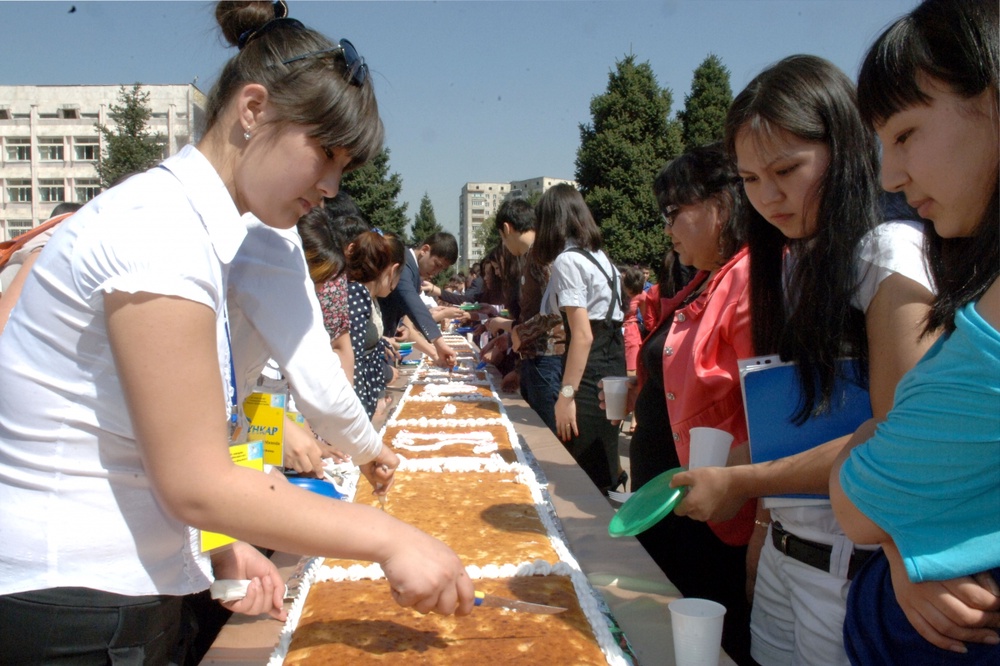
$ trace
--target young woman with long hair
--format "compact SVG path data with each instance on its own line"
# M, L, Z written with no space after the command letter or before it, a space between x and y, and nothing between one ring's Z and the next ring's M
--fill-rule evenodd
M926 232L928 257L938 291L926 323L928 333L943 329L946 333L899 385L894 406L883 422L860 429L841 454L830 476L831 496L838 519L851 539L883 546L857 575L850 590L844 636L852 664L995 664L1000 662L1000 454L1000 147L998 88L1000 25L997 2L928 0L888 28L869 50L859 78L859 104L865 120L875 127L882 144L882 186L902 194L934 225Z
M603 243L600 231L580 193L571 185L561 184L548 189L536 206L537 230L533 250L537 261L551 265L551 275L543 300L542 313L562 315L567 341L561 387L555 406L556 434L598 488L605 492L623 484L627 478L621 470L618 448L618 426L609 422L600 406L598 382L605 376L625 376L624 342L621 327L624 317L619 272L601 248Z
M860 380L868 386L873 414L884 416L892 405L895 386L933 341L921 328L933 295L921 248L922 230L920 223L892 221L879 225L878 152L874 133L860 121L853 83L833 65L818 57L801 55L787 58L763 71L735 99L726 118L726 139L750 205L745 210L750 258L750 303L754 354L776 354L797 364L801 401L794 419L803 422L830 409L837 379ZM673 482L691 486L679 512L700 519L727 517L751 497L765 497L758 520L763 541L755 583L751 624L753 657L762 664L847 663L842 637L844 602L851 577L871 551L854 545L836 522L828 502L768 497L781 494L827 494L830 467L847 436L788 457L747 465L699 469L677 475ZM843 377L837 359L857 358L856 370Z
M396 602L424 612L471 613L475 592L457 556L442 543L380 511L324 498L286 483L282 478L233 464L229 451L229 423L235 405L226 320L226 270L247 232L241 216L249 212L269 226L286 230L324 197L336 195L342 174L379 153L384 133L367 67L349 41L333 42L285 15L284 3L222 2L215 12L226 40L242 49L228 62L209 96L204 138L153 169L104 192L60 226L26 282L22 297L0 341L0 532L5 536L0 561L0 640L6 661L35 664L55 659L104 662L113 654L136 663L167 663L179 639L182 597L207 589L214 578L250 579L247 597L228 606L236 611L282 616L283 583L274 565L248 544L292 552L380 561ZM201 553L198 530L220 532L242 540L229 549Z

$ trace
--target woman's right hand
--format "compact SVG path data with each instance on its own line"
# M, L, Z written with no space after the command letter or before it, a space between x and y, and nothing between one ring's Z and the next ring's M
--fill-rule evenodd
M404 523L400 523L400 529L408 532L392 540L394 551L380 564L389 582L393 599L401 606L411 608L423 614L434 612L444 615L468 615L474 607L474 586L458 556L444 543Z
M676 474L671 481L671 487L687 486L687 492L682 501L674 510L675 514L692 518L696 520L719 522L733 518L748 499L738 490L733 481L733 470L738 468L724 467L702 467L692 470L687 470Z

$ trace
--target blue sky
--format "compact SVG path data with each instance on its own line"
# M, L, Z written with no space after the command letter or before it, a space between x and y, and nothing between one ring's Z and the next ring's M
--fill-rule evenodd
M603 92L616 61L631 53L650 64L661 86L672 89L675 113L689 91L693 71L709 53L717 54L730 71L734 95L765 66L792 53L812 53L830 59L854 79L865 48L887 24L916 5L916 0L575 0L483 0L332 2L290 0L290 15L334 38L346 37L356 45L371 67L391 152L391 169L403 176L403 194L411 220L425 191L430 195L438 222L456 232L459 194L464 182L517 180L543 176L574 178L580 123L590 122L590 98ZM206 93L231 53L217 34L212 2L95 2L62 0L50 2L0 2L2 84L112 84L193 82Z

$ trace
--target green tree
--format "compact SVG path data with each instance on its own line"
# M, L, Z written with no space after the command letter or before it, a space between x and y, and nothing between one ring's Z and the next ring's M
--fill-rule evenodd
M725 118L732 99L729 71L715 54L709 54L694 72L691 91L685 98L685 108L677 114L681 122L684 145L689 148L709 144L723 139Z
M433 234L444 230L437 222L432 203L426 191L421 200L419 210L414 219L412 229L412 237L415 243L419 243Z
M147 170L162 160L164 139L159 133L151 134L148 124L153 112L148 105L150 94L142 91L141 84L135 83L130 90L123 86L119 89L118 104L109 105L110 116L114 123L114 130L96 122L95 127L104 138L104 150L96 166L101 187L107 189L124 176Z
M660 262L668 246L652 188L653 179L667 161L681 152L682 144L679 123L671 118L672 92L659 86L648 62L637 64L633 54L618 62L610 74L606 93L592 97L590 108L593 122L580 125L581 142L576 161L576 178L587 203L602 231L607 251L615 262L654 265Z
M386 148L368 163L344 176L340 187L353 198L369 224L386 232L393 233L400 237L404 243L409 243L406 231L409 221L406 212L408 204L397 202L402 186L402 177L397 173L389 173L389 162L390 150Z

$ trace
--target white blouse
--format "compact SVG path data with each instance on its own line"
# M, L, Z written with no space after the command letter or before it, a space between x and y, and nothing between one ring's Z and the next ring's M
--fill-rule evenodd
M198 532L167 515L157 502L141 462L130 417L109 346L104 311L104 294L119 291L175 296L206 305L216 312L218 357L225 387L229 376L229 355L225 332L225 272L245 235L245 228L229 194L210 162L191 145L163 164L100 195L59 227L35 266L0 341L0 532L0 594L64 586L82 586L126 595L185 594L205 589L211 582L210 560L199 553ZM179 385L163 387L163 401L198 400Z

